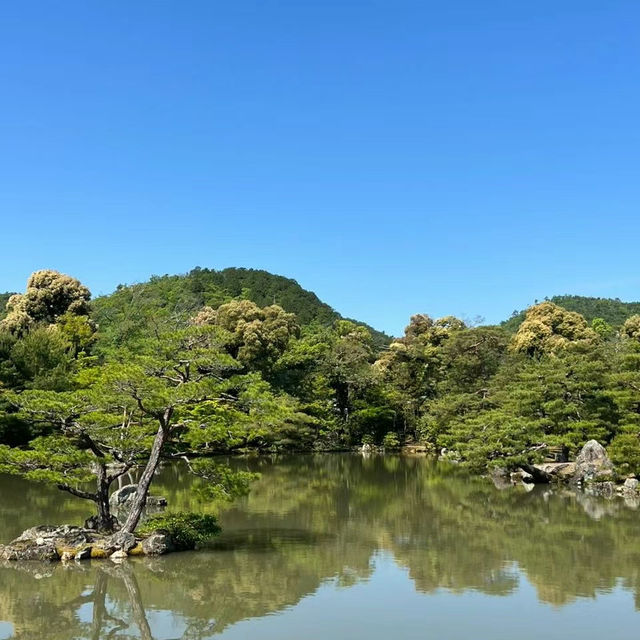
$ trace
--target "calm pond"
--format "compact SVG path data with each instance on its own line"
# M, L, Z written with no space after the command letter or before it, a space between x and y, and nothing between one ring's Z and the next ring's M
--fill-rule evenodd
M597 638L636 639L640 622L640 564L639 513L619 500L611 501L540 487L530 492L520 488L499 491L487 480L465 477L425 459L334 454L234 460L233 464L262 473L249 496L219 510L224 533L207 549L152 559L135 559L119 565L104 560L70 566L40 564L0 565L0 638L51 640L124 638L201 640L205 638L278 640L311 639L482 639ZM42 523L82 522L86 514L83 502L20 480L0 476L0 542L6 542L27 527ZM153 493L165 495L175 509L199 509L188 478L179 466L164 469Z

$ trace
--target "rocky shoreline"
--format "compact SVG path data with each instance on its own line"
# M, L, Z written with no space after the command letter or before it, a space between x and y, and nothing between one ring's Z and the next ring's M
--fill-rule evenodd
M119 561L131 556L156 556L180 550L176 542L167 531L157 530L143 537L130 534L117 533L109 535L100 534L93 530L71 525L42 525L28 529L7 545L0 545L0 560L15 561L25 561L30 560L54 562L59 561L65 562L95 559L108 559Z
M640 500L640 481L634 476L620 477L616 475L613 465L604 447L595 440L590 440L584 446L574 461L566 460L527 465L523 465L514 471L499 469L492 472L491 477L496 487L500 489L515 485L523 485L528 488L541 484L555 484L566 485L589 494L609 498L619 496L634 500Z
M64 562L94 559L110 559L114 561L120 561L130 556L157 556L183 549L167 530L159 529L142 536L117 531L111 534L99 533L93 526L92 518L88 518L83 527L68 524L60 525L39 525L26 530L17 538L6 545L0 545L0 560L11 561L60 561ZM113 511L119 515L125 515L138 485L130 484L122 487L111 495L110 502ZM164 497L148 496L145 510L148 515L162 511L168 505Z

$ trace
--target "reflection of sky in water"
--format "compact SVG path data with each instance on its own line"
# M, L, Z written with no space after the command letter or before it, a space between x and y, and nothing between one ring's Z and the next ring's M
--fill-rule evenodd
M635 610L632 593L619 587L594 599L582 598L561 608L539 602L535 589L514 566L507 569L518 574L518 585L508 597L486 595L475 590L457 594L441 589L431 594L423 594L416 591L406 569L398 567L390 554L379 554L375 559L375 571L370 578L346 589L338 586L335 581L327 581L314 594L304 598L295 606L277 614L239 622L217 637L223 640L245 640L252 637L266 640L329 639L333 640L374 639L423 640L428 638L436 640L514 640L537 640L541 637L590 640L612 637L618 640L637 640L638 616Z
M153 640L172 640L183 637L187 627L182 617L166 610L146 610L146 616L153 635ZM93 606L89 603L82 606L78 609L78 616L79 620L87 624L91 623L93 614ZM122 636L127 637L139 637L139 632L133 620L128 628L119 630L113 637L117 638ZM112 610L116 603L107 598L106 606L108 610ZM3 636L1 633L3 623L0 623L0 640L12 637L10 636ZM111 637L108 630L103 629L103 635ZM196 640L206 640L204 638Z
M13 626L9 623L4 622L0 622L0 640L6 640L12 637L13 633Z
M446 589L439 589L430 594L417 592L407 569L398 566L390 553L378 553L372 560L374 570L371 576L348 587L341 586L336 579L327 580L312 594L305 597L297 604L266 616L241 621L229 627L221 634L190 636L196 639L246 640L253 637L262 640L297 640L301 638L312 640L350 640L361 638L380 640L395 637L402 640L425 639L467 640L489 638L493 640L538 640L542 636L586 640L614 637L618 640L636 639L638 619L631 592L620 587L600 593L597 598L579 598L573 603L559 607L539 602L535 589L513 563L505 566L505 574L513 578L514 587L507 596L488 595L476 590L455 593ZM147 618L154 640L171 640L183 637L188 625L181 616L165 610L147 610ZM90 622L92 614L91 604L80 608L78 615L83 622ZM134 623L114 636L140 637ZM10 631L2 635L6 625L0 624L0 638L11 638ZM108 610L116 604L108 601Z

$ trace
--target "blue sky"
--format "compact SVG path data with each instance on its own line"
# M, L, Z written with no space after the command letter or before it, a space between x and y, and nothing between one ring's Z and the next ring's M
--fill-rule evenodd
M96 295L155 274L186 272L194 266L262 268L294 278L344 314L398 334L411 314L480 316L492 323L544 296L565 293L640 299L639 239L640 233L640 5L637 1L545 0L530 2L461 0L448 2L362 1L244 1L25 2L0 5L0 290L21 290L33 269L53 267L82 279Z

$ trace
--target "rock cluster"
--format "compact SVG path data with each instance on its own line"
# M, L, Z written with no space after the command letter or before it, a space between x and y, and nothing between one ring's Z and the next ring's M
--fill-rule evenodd
M521 481L527 483L565 482L577 485L582 485L588 483L603 483L613 480L613 465L604 447L595 440L590 440L585 444L574 462L549 462L523 466L512 478L513 482Z
M167 531L159 530L144 538L121 532L110 535L102 535L93 530L71 525L51 526L44 525L34 527L25 531L17 538L7 545L0 545L0 560L17 561L33 560L44 561L64 561L109 558L118 562L129 556L146 555L161 555L176 550L176 544Z
M634 477L628 477L622 485L617 484L612 463L608 456L605 448L595 440L590 440L585 444L574 462L561 461L527 465L511 473L499 469L492 473L493 483L499 488L519 484L529 489L535 484L556 483L567 484L577 488L582 488L587 495L609 498L619 495L624 498L627 505L636 508L640 507L640 481Z

